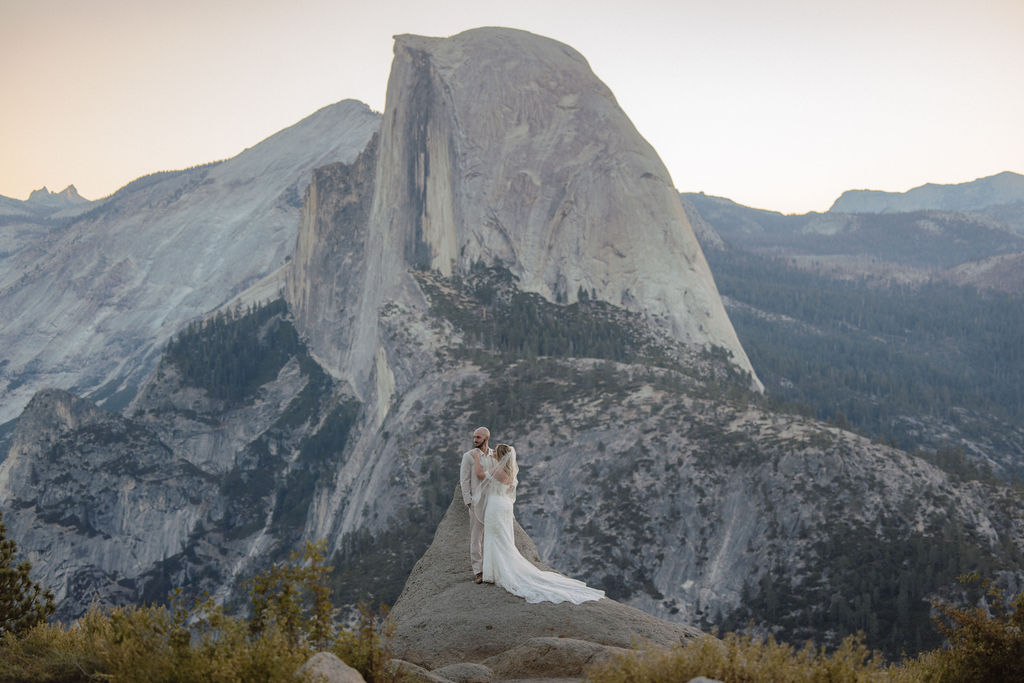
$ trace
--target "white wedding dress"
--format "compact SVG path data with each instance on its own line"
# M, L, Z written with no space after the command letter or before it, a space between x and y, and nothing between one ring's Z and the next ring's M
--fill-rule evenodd
M584 582L554 572L540 570L520 554L514 543L513 509L517 481L513 473L511 484L501 483L487 471L485 480L489 487L484 514L484 523L482 569L484 581L493 583L531 603L549 602L558 603L567 601L578 604L603 598L604 592L587 586ZM511 454L514 474L517 470L514 449ZM506 461L502 460L498 467L502 467Z

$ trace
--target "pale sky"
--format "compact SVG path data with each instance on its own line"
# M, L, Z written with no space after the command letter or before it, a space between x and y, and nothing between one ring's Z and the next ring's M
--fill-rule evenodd
M0 0L0 195L22 199L39 186L58 191L73 183L87 199L101 198L141 175L231 157L330 103L353 97L381 112L395 33L447 36L477 26L510 26L564 41L582 53L668 167L677 189L725 196L743 204L790 213L826 210L843 190L865 188L902 191L927 182L962 182L1008 170L1024 173L1024 0L657 0L611 1L508 0L504 2L397 0Z

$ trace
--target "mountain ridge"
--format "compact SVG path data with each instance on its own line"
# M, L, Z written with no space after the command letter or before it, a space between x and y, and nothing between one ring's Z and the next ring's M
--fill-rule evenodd
M1024 175L1009 171L965 182L946 184L927 183L903 192L890 192L875 190L846 190L833 204L828 213L883 213L928 210L975 211L1008 204L1018 204L1024 201Z
M681 201L692 206L710 228L705 229L702 238L709 249L722 251L733 248L788 258L806 268L840 272L852 277L893 274L898 282L900 275L918 282L932 278L965 281L955 269L965 270L967 264L1024 252L1024 203L1018 212L1010 205L998 205L999 211L949 211L930 209L882 213L826 213L788 214L743 206L729 199L698 193L680 193Z
M14 418L36 390L52 385L87 393L117 409L124 406L156 362L162 344L192 318L209 313L282 265L293 248L303 192L313 168L335 161L353 159L376 130L380 118L363 103L347 100L325 107L231 159L177 171L155 173L137 179L104 200L90 204L83 214L56 225L44 225L26 232L0 264L0 316L9 321L0 332L7 362L0 370L0 423Z

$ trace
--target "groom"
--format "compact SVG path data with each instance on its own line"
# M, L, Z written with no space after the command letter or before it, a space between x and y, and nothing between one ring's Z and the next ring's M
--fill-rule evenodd
M475 475L472 450L463 453L460 474L462 495L470 517L470 556L475 583L482 583L482 546L484 529L482 519L486 500L480 500L481 482ZM478 427L473 434L474 447L484 455L480 463L487 468L494 465L494 452L489 447L490 431L485 427Z

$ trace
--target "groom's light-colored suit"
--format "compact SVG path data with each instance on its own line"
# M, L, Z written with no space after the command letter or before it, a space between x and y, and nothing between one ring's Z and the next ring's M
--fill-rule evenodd
M475 476L474 467L474 459L471 450L464 453L462 460L460 474L462 495L465 503L473 507L468 508L470 519L470 556L473 573L478 574L482 572L482 560L483 524L474 513L474 507L482 513L486 505L486 500L481 498L482 486L482 481ZM486 456L481 459L481 463L486 469L494 466L494 450L489 448Z

